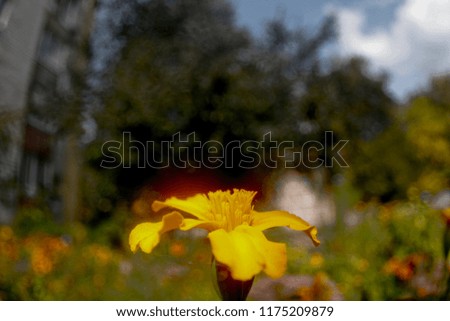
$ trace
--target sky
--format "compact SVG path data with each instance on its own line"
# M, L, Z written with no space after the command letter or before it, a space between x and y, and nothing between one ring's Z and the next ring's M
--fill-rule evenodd
M271 19L278 17L283 17L289 27L303 27L313 30L317 27L326 15L332 13L337 17L338 27L338 36L332 48L333 54L343 57L355 55L367 57L373 72L385 71L390 75L389 88L396 98L402 100L419 89L426 87L431 76L445 74L450 72L450 0L289 0L231 0L235 7L237 23L248 28L256 35L261 35L264 30L264 24Z

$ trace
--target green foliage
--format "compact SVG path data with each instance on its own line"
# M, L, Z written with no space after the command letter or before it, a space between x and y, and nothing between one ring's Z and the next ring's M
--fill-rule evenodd
M448 152L450 149L450 104L448 98L448 91L450 87L450 77L434 78L429 89L411 100L404 116L404 122L407 129L406 135L408 140L412 146L418 159L426 165L421 173L415 187L421 190L425 190L434 193L446 188L450 185L450 156Z
M444 281L447 275L442 270L445 260L442 254L444 227L439 213L419 202L392 203L384 206L373 205L359 211L354 218L357 223L336 234L321 233L322 245L310 255L303 249L291 249L290 257L289 270L293 273L317 275L323 273L336 283L338 288L347 300L360 300L439 299L445 289Z
M18 232L21 236L24 235L29 235L37 231L46 233L51 234L58 234L61 230L60 226L57 224L50 210L46 207L41 205L41 206L32 205L22 206L18 211L14 219L13 226Z
M126 242L133 223L123 219L131 215L121 208L108 222L91 229L79 223L59 228L59 233L50 233L43 220L32 230L25 225L0 226L0 298L6 300L219 300L213 286L211 266L211 249L204 235L195 237L185 232L169 233L163 237L160 244L151 255L140 253L132 254ZM270 230L267 236L270 240L288 243L288 275L313 278L312 285L302 284L296 291L296 299L310 299L340 297L349 300L439 299L445 290L445 280L443 247L444 225L438 212L417 201L409 201L382 205L358 203L351 217L346 218L346 228L341 231L321 227L319 234L322 244L317 248L311 248L306 236L297 232L280 229ZM255 282L264 282L264 276L259 276ZM48 227L55 224L47 220Z
M360 189L366 199L376 198L382 201L405 199L407 195L417 195L424 191L435 193L447 188L450 184L449 177L450 160L448 150L450 150L450 119L448 97L447 91L450 87L449 78L436 78L428 89L410 100L406 106L397 108L390 119L391 125L384 128L371 139L351 141L351 147L348 156L351 167L345 174L356 188ZM373 115L369 115L367 120L378 119ZM355 117L354 113L349 111L348 114L351 118ZM341 125L346 122L337 122Z
M32 229L23 224L18 224L13 227L0 225L0 300L206 300L214 300L219 298L214 291L209 270L209 265L211 260L209 245L201 239L185 239L183 235L169 235L164 238L164 243L152 255L132 254L127 245L127 226L122 218L130 215L122 212L117 214L114 218L95 229L79 224L73 224L68 227L59 226L59 233L47 231L53 229L54 223L50 220L39 219L39 224ZM27 217L32 217L39 210L30 210Z
M423 164L417 159L416 154L412 145L407 139L403 130L398 125L394 124L374 139L360 145L360 149L352 156L351 160L352 168L346 173L352 182L363 194L367 198L376 197L383 201L405 198L412 183L416 182L419 177Z

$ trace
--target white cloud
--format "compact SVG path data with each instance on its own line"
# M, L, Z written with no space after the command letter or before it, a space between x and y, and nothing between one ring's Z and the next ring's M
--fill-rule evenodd
M450 0L405 0L396 10L393 22L387 26L380 26L368 32L366 24L368 10L334 7L333 10L338 18L340 30L339 47L342 54L351 55L355 54L367 57L375 66L389 71L392 76L392 87L400 96L409 91L425 84L431 75L450 71Z

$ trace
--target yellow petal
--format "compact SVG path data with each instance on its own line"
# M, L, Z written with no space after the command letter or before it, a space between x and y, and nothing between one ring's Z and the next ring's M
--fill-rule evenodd
M214 221L207 221L195 219L187 219L185 218L182 225L180 226L180 230L186 231L191 229L194 228L202 228L208 231L212 231L221 228L218 222Z
M160 236L164 233L174 229L179 228L183 221L183 217L180 213L176 212L171 212L171 213L164 215L161 222L153 223L142 223L137 225L131 232L129 237L129 241L130 249L134 252L136 252L139 246L144 253L150 253L153 249L160 241Z
M253 217L251 225L258 229L262 231L274 227L278 227L285 226L291 228L291 229L305 232L311 239L313 241L314 245L319 246L320 242L317 237L317 228L311 225L299 217L295 215L285 211L277 211L261 212L253 211Z
M243 281L252 279L257 274L263 271L271 277L275 278L283 276L286 266L286 248L285 244L272 242L267 240L262 232L254 228L247 225L240 225L233 230L228 232L223 229L216 230L208 234L210 240L213 254L217 261L229 267L231 274L234 279Z
M210 220L210 207L209 202L207 198L204 194L199 194L182 200L175 197L171 197L163 202L159 201L154 201L151 208L155 211L158 211L162 209L167 207L179 210L185 212L194 216L202 220Z

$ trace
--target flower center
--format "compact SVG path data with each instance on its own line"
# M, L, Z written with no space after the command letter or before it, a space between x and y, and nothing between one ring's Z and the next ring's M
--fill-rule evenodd
M220 224L225 230L230 231L239 225L250 224L252 217L252 211L253 209L252 202L256 192L234 189L233 192L227 191L208 192L208 196L210 207L210 212L214 221L219 222Z

